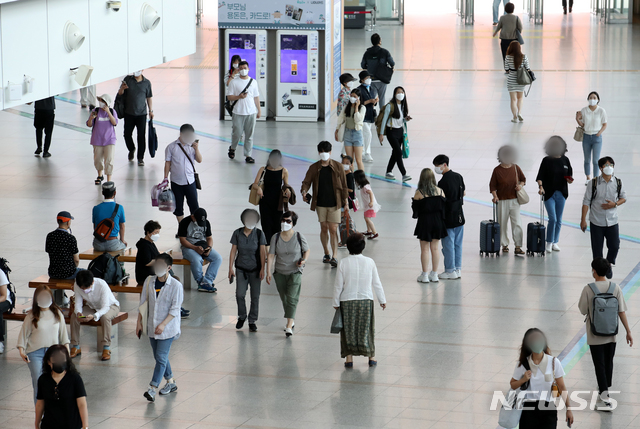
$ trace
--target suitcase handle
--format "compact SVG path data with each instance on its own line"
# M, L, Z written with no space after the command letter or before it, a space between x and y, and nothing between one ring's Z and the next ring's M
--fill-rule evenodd
M493 222L497 222L497 211L498 203L493 203L492 207L493 209Z
M543 227L544 225L544 195L541 195L540 198L540 223Z

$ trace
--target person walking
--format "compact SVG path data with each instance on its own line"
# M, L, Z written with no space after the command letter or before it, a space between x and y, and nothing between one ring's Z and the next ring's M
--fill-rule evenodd
M525 85L521 85L517 83L517 72L520 67L524 67L529 72L530 68L527 56L522 53L520 44L516 39L509 44L504 62L505 72L509 73L507 80L507 87L510 97L510 105L513 116L511 122L515 123L524 121L522 114L522 108L523 96Z
M416 191L412 200L412 217L418 220L413 234L420 240L421 260L421 273L417 280L422 283L439 282L437 271L440 258L438 250L439 241L447 236L447 230L444 221L446 199L443 190L436 185L435 176L431 169L427 168L422 170ZM431 271L428 273L429 255L431 253Z
M376 214L381 208L376 199L369 182L363 170L356 170L354 173L354 182L360 190L360 195L362 203L362 208L364 211L364 217L367 228L367 232L362 235L366 236L369 240L380 237L376 230L373 220L376 216Z
M437 185L444 192L445 198L445 224L447 231L447 236L442 239L442 251L444 258L445 271L439 275L439 279L461 279L462 251L465 219L463 210L464 198L466 194L466 187L462 176L449 168L449 157L442 154L435 157L433 160L434 169L435 173L442 176Z
M266 278L267 284L271 285L272 277L275 281L277 289L283 306L286 321L285 332L286 337L292 337L295 324L295 318L301 287L302 273L310 254L310 250L305 237L294 229L297 223L298 215L292 211L283 212L281 228L283 232L275 234L272 238L269 249Z
M253 209L245 209L240 216L243 227L235 230L231 238L232 247L230 252L229 273L228 277L230 282L236 281L236 300L238 308L238 318L235 329L241 329L248 317L250 331L256 333L259 308L259 302L261 287L261 281L265 278L266 250L267 243L264 233L257 227L260 217L259 213ZM245 298L249 286L251 298L250 310L248 316Z
M586 188L583 200L581 221L580 226L584 233L588 227L586 217L589 213L589 226L593 260L603 256L603 247L605 239L608 251L606 258L613 267L616 261L620 245L618 207L626 202L626 193L621 179L614 175L614 169L615 163L613 158L607 156L600 159L598 165L602 173L600 177L595 177ZM612 268L607 274L607 278L612 278L613 274Z
M382 144L385 134L392 148L392 152L387 167L385 178L395 180L395 177L392 171L396 163L402 175L402 181L406 182L412 179L408 174L404 165L403 156L404 136L406 128L406 122L412 119L409 112L405 91L403 87L395 87L392 100L385 106L384 114L379 136L380 143Z
M333 300L333 307L341 312L343 323L343 327L340 333L341 357L345 359L345 368L353 368L353 356L366 356L370 367L376 366L374 337L375 333L374 302L374 291L382 310L386 309L386 300L383 288L378 273L377 267L373 259L362 255L366 242L364 234L356 233L348 237L346 242L349 256L341 260L337 272L334 289Z
M505 15L501 16L497 24L495 22L495 16L497 16L497 7L494 1L494 25L497 25L493 34L494 38L499 31L500 33L500 45L503 63L504 64L508 48L511 42L518 39L518 32L523 32L523 24L519 17L513 13L515 8L513 2L506 3L504 7L505 11ZM504 73L508 74L510 72L507 71Z
M359 88L361 93L360 98L360 103L366 107L366 112L363 121L363 138L364 142L363 157L363 161L370 163L374 161L371 155L371 145L372 139L376 132L375 129L375 124L376 114L375 105L380 105L377 90L372 84L372 79L368 71L363 71L359 73L360 84Z
M350 94L349 101L345 107L338 116L335 133L335 140L338 142L343 141L346 154L356 160L358 169L363 170L364 166L362 156L364 144L363 135L363 123L366 112L366 107L361 104L361 92L359 88L355 88ZM342 126L342 137L340 135Z
M33 155L40 156L41 152L44 158L51 157L50 149L52 138L52 134L54 126L56 102L54 96L35 101L34 118L34 122L33 123L36 130L36 138L37 148ZM44 131L44 149L42 138Z
M564 12L562 13L566 15L567 13L567 0L562 0L562 4ZM573 0L569 0L569 13L573 12L572 11L573 4Z
M96 109L92 108L91 113L86 123L87 127L92 128L91 139L90 143L93 147L94 165L98 175L95 181L95 185L100 185L104 179L103 172L107 175L107 181L110 182L113 171L115 150L116 137L115 128L118 123L117 113L110 107L111 103L111 98L108 94L104 94L98 97L99 107Z
M500 228L502 252L505 253L509 251L509 240L507 228L509 220L511 221L512 236L515 246L514 255L521 256L526 253L522 250L523 240L523 233L520 215L520 205L517 198L517 192L525 186L526 182L526 178L519 166L515 163L516 159L516 155L515 148L509 145L504 145L498 151L497 157L500 164L493 171L489 185L490 191L493 197L492 202L497 205L498 221Z
M348 103L351 95L351 92L358 87L358 80L354 76L349 73L344 73L339 78L341 86L337 101L336 114L339 116Z
M125 111L124 120L124 139L129 152L128 157L129 161L133 161L136 154L136 148L133 138L133 130L137 129L137 156L138 166L144 166L144 158L146 146L145 131L146 133L146 119L148 113L150 120L154 119L152 85L150 81L143 75L143 71L139 70L130 75L125 76L118 91L118 95L124 96Z
M256 122L261 116L260 95L257 81L249 76L249 63L243 60L239 64L239 78L231 80L228 85L226 95L228 100L232 102L233 108L232 122L233 126L232 131L232 142L228 151L228 156L231 160L235 158L235 151L244 132L244 150L245 162L249 164L256 163L252 157L253 137Z
M584 172L586 176L586 180L585 185L588 185L591 178L591 164L593 164L593 177L597 177L599 173L598 162L602 147L602 133L607 129L607 115L605 110L599 106L600 98L597 92L593 91L589 93L587 100L589 104L580 111L576 112L576 121L584 130L582 143L584 158Z
M56 344L64 345L68 351L69 341L64 316L60 309L53 300L52 290L47 285L40 285L34 292L31 311L27 313L24 320L18 336L17 348L21 358L28 365L32 380L34 404L37 400L38 388L38 380L42 372L44 356L48 348Z
M573 423L574 419L570 404L569 395L564 378L565 372L559 359L552 356L545 334L537 328L530 328L524 335L517 364L510 382L511 390L521 389L525 392L522 412L519 422L519 429L556 429L558 419L556 406L548 406L551 397L554 381L557 386L558 392L564 403L566 411L565 420L570 428Z
M493 24L494 26L499 24L498 15L499 17L499 8L501 1L502 1L503 4L505 9L505 14L506 12L506 7L509 1L510 0L497 0L493 0Z
M545 151L547 155L542 161L536 178L539 188L538 194L544 197L544 203L548 216L548 220L546 242L546 252L559 251L561 250L558 244L561 230L563 212L566 200L568 197L568 184L573 183L573 172L571 164L569 160L565 155L568 150L566 142L559 136L552 136L545 145Z
M81 99L80 98L81 108L89 108L89 110L93 110L97 105L96 100L97 99L96 94L96 85L89 85L85 87L79 89L80 93Z
M375 88L379 97L380 106L385 104L385 95L387 84L381 81L379 75L378 77L380 67L388 67L392 69L395 67L395 63L389 51L381 47L382 40L379 34L375 33L371 36L372 46L365 51L361 61L361 68L367 71L372 78L372 84Z

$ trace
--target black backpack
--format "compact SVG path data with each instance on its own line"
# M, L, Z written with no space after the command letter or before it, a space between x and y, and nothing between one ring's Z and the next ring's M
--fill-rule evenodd
M11 302L7 313L12 313L16 305L16 297L15 288L12 284L9 278L9 274L11 270L8 265L8 261L4 258L0 258L0 270L2 270L6 276L9 282L7 286L8 296Z
M600 177L596 177L592 179L591 178L592 192L592 196L590 205L592 204L597 194L597 182L599 178ZM617 189L617 198L620 199L622 184L621 179L615 177Z
M118 284L121 283L124 278L124 271L118 260L118 256L113 256L107 252L105 252L91 261L87 269L93 273L94 277L101 278L110 285Z

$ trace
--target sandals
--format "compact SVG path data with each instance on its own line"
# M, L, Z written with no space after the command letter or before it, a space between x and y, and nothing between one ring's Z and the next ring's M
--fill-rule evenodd
M230 148L228 151L228 156L230 159L234 159L235 157L235 150Z
M375 360L369 360L369 367L375 367L377 365L377 361Z
M335 258L331 258L329 262L332 268L336 268L338 266L338 262Z
M95 185L100 185L104 179L104 177L102 176L98 176L95 180L95 182L94 180Z
M330 263L331 259L332 259L330 255L324 255L323 259L322 260L323 263Z
M370 240L375 239L379 237L379 235L377 232L376 234L372 234L367 237Z
M372 232L368 231L362 234L365 236L369 236L372 235Z
M353 362L345 362L344 364L345 368L351 369L352 367L353 369Z

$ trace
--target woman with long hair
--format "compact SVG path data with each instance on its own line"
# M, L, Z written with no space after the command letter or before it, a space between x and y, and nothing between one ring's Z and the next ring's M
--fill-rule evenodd
M410 181L412 177L408 175L404 166L402 154L404 139L405 123L412 119L409 113L408 103L406 98L405 89L399 86L394 89L393 97L385 107L384 114L381 128L379 138L381 145L385 134L392 148L392 153L387 168L385 178L395 180L395 177L392 171L396 163L402 175L402 182Z
M510 104L513 117L511 122L515 123L524 121L522 114L522 102L525 85L521 85L517 83L517 72L520 67L524 67L528 72L530 69L528 59L526 55L522 53L521 46L517 40L513 40L509 45L504 62L504 66L505 72L508 72L507 87L510 97Z
M79 373L72 362L67 348L61 345L53 345L47 349L43 359L42 374L38 381L38 392L36 406L36 427L43 429L54 429L58 428L73 429L85 429L89 427L88 412L85 387Z
M521 344L519 358L510 383L511 389L520 389L525 392L522 412L519 424L519 429L557 429L557 408L549 405L548 401L552 400L554 381L566 407L566 422L573 424L573 414L569 409L570 405L568 392L563 378L565 374L560 360L552 356L545 334L537 328L532 328L526 331Z
M443 191L437 186L434 173L430 168L425 168L421 172L416 192L412 200L413 219L418 219L414 234L420 240L422 272L416 281L424 283L439 281L437 273L440 258L439 245L440 239L447 237L447 230L444 222L445 216L445 196ZM429 253L431 253L431 272L427 271L429 263Z
M230 67L227 73L225 73L224 80L225 87L228 86L231 81L239 76L239 64L242 60L240 55L233 55L230 61Z
M68 351L70 343L63 314L54 301L51 289L47 285L42 285L35 290L31 310L25 317L19 334L17 346L20 356L27 364L31 374L34 393L34 403L36 402L39 378L42 373L43 361L47 349L54 345L64 345Z
M585 185L588 185L591 180L591 165L593 165L593 177L598 177L599 173L598 160L599 160L602 147L602 133L607 129L607 115L605 110L599 106L600 98L597 92L593 91L588 94L588 106L584 107L581 111L576 112L576 121L584 130L582 143L584 158L584 172L586 176L586 180Z
M350 94L349 101L338 117L335 133L335 141L344 141L344 147L346 154L354 159L357 164L358 170L363 170L364 166L362 158L364 145L363 132L364 119L366 112L366 107L361 102L361 92L359 88L354 88ZM340 136L340 128L344 125L343 137Z

